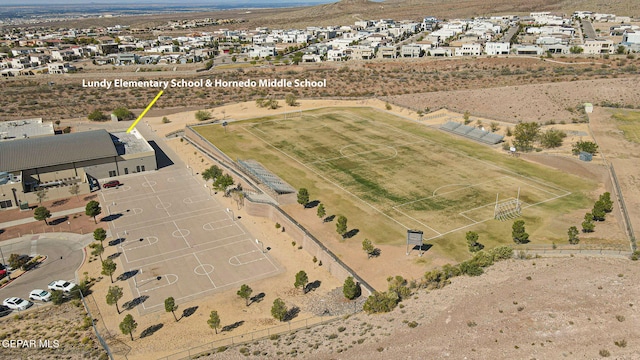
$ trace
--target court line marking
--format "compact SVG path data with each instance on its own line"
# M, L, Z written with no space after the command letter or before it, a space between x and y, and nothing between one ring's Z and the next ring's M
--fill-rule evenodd
M255 262L264 260L266 257L264 254L259 258L246 262L242 262L237 256L241 256L256 252L258 252L263 253L259 250L253 250L251 251L239 254L233 256L228 259L229 264L233 266L240 266L248 264ZM237 264L232 263L232 259L233 259L237 260Z
M214 282L211 278L210 275L210 273L207 273L205 274L210 281L214 288L215 290L216 286ZM193 255L201 267L202 266L203 266L202 262L201 262L196 253L191 254Z
M178 252L184 252L186 248L180 248L182 249L177 249L158 254L145 257L133 260L129 260L125 253L127 264L130 264L142 261L159 257ZM220 245L208 248L204 248L199 251L204 251L218 248L240 243L244 241L251 241L251 238L242 238L241 240L224 243ZM197 244L192 247L194 247L214 244L223 241L232 239L245 234L231 236L221 239L203 244ZM192 253L188 253L186 254L167 258L164 260L170 260L180 258L186 256ZM163 261L152 262L150 263L144 263L144 265L159 263Z
M159 241L158 237L154 236L148 236L145 238L142 239L149 239L147 244L135 246L136 247L126 247L126 249L124 245L119 246L124 250L125 248L127 251L132 250L139 249L137 248L142 248L153 245L159 242ZM130 244L136 244L135 242L131 242ZM155 239L155 241L151 241L150 239Z
M140 286L150 282L153 281L157 281L157 277L141 280L144 282L135 282L138 294L154 291L161 288L172 285L178 281L179 279L178 275L174 274L165 274L161 275L158 276L160 276L167 281L167 284L161 285L156 286L148 289L142 290L140 290ZM170 277L175 277L174 281L169 280Z

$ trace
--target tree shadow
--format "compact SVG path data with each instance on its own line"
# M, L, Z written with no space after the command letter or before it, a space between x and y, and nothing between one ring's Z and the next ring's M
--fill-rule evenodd
M63 217L50 221L49 220L49 225L57 225L61 223L63 223L69 220L69 217L67 216L63 216Z
M320 201L318 200L314 200L312 201L307 203L304 207L305 208L314 208L320 204Z
M0 229L0 234L2 234L6 232L6 230L4 229Z
M221 331L224 332L228 332L233 330L244 324L244 321L242 320L229 325L222 327Z
M140 335L140 338L144 338L152 335L159 330L164 326L161 322L160 324L158 324L152 325L142 331Z
M307 293L311 291L313 291L320 287L321 283L321 281L319 280L315 280L315 281L308 283L305 287L304 292Z
M260 303L264 298L266 296L264 292L262 292L250 298L250 304L255 303Z
M114 259L118 257L123 253L119 252L116 252L116 253L109 255L108 258L109 259L113 260Z
M336 215L331 215L323 219L323 222L326 223L331 222L335 219Z
M191 307L184 309L182 314L181 318L184 318L189 317L195 313L198 308L198 306L195 306Z
M343 239L348 239L353 237L359 233L359 229L352 229L343 235Z
M285 316L284 321L289 321L297 317L300 312L300 308L296 306L294 306L288 310L286 315Z
M123 306L122 306L124 310L131 310L138 305L139 305L145 302L149 297L150 296L144 295L143 295L124 303Z
M62 200L57 200L52 203L51 207L55 207L63 205L70 201L68 200L70 199L60 199Z
M94 199L97 198L97 194L92 194L94 195L89 195L84 197L83 200L85 201L89 201Z
M108 245L111 246L115 246L120 244L124 242L125 240L125 238L119 238L112 240L108 242Z
M131 270L123 273L116 278L119 280L125 281L127 280L138 274L139 270L135 269L136 270Z
M368 254L369 256L369 258L375 257L379 257L381 254L381 249L377 248L373 248L375 249L370 253Z
M121 213L116 213L118 214L112 214L104 217L100 219L100 221L109 222L114 221L123 216Z

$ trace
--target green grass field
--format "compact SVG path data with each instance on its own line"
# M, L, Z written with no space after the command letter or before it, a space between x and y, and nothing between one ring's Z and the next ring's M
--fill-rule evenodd
M197 131L233 158L255 159L295 187L306 187L333 211L344 213L352 224L379 243L403 244L405 229L423 229L425 238L436 242L463 239L466 231L491 231L496 243L504 243L503 236L510 240L510 225L493 219L496 194L503 200L516 197L519 191L524 217L541 226L550 224L541 218L553 218L563 212L589 205L582 191L594 187L592 183L499 153L488 147L370 108L325 108L306 112L287 120L281 115L231 123L225 134L219 125L198 127ZM540 231L547 238L552 228Z
M611 116L616 120L617 127L622 130L625 138L627 140L634 143L640 143L640 112L634 111L626 111L622 112L617 112Z

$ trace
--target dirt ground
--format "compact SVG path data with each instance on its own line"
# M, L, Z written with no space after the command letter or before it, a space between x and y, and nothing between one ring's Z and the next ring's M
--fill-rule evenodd
M636 325L640 320L638 311L640 291L636 284L640 274L640 268L628 259L577 256L561 258L538 258L530 260L509 260L495 264L479 277L457 277L444 289L429 291L421 290L390 313L377 315L360 314L334 324L303 330L276 340L266 340L230 349L204 359L277 359L291 357L311 359L593 359L609 356L616 359L638 359L640 346L636 343L640 331Z

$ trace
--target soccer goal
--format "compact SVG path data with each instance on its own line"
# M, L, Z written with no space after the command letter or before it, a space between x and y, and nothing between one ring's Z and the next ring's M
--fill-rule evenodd
M284 120L302 119L302 110L295 110L293 111L284 113Z
M519 199L520 192L520 188L518 188L518 193L515 199L511 198L507 200L499 201L499 194L496 195L496 202L494 210L494 218L501 221L505 221L509 220L514 219L521 216L521 212L522 208L521 203Z

